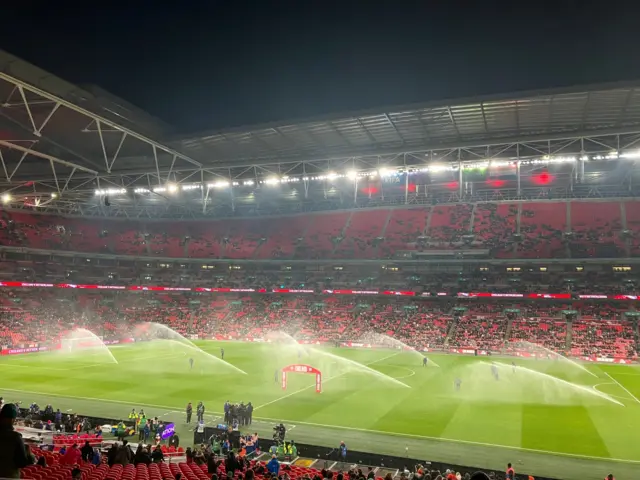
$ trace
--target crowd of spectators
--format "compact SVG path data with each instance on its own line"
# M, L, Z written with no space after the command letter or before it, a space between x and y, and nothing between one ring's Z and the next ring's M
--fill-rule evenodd
M238 259L393 258L399 252L446 250L460 247L486 249L496 258L620 257L637 254L640 225L635 216L638 206L637 202L626 202L623 209L621 202L555 202L550 201L518 204L492 203L437 205L431 207L331 212L302 216L251 219L163 222L134 222L118 220L67 218L4 210L0 214L0 245L27 247L40 249L157 257L214 259L219 258Z
M146 321L162 324L189 338L246 339L265 339L272 332L283 332L305 342L355 342L376 343L365 340L370 333L390 337L418 349L459 348L474 348L496 352L509 350L514 342L526 341L578 356L596 355L635 359L638 336L635 312L631 305L595 301L555 302L533 301L516 304L507 301L453 300L406 300L402 298L340 297L307 295L223 294L218 295L175 292L96 292L24 288L0 290L0 343L5 348L17 348L35 344L55 346L73 329L86 328L108 340L117 340L139 335L138 325Z

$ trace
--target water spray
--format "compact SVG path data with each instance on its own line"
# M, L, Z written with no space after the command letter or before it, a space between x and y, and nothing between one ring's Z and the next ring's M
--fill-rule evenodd
M155 333L162 332L163 336L154 339L164 340L177 343L192 350L196 351L200 354L214 361L245 375L247 374L245 371L230 363L207 352L201 349L188 339L174 330L164 325L152 322L146 322L136 326L136 328L145 329L148 331L155 330Z

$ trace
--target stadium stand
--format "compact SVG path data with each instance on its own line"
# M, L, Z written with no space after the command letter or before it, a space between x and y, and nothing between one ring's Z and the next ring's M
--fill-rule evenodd
M640 208L637 202L582 201L566 202L540 202L457 204L418 208L373 209L260 219L215 220L206 222L188 221L166 223L150 221L135 223L127 221L97 220L56 217L3 210L0 225L0 244L9 247L25 247L39 249L175 258L282 259L341 259L352 258L360 259L391 258L403 251L450 250L457 247L489 249L491 258L608 258L640 255Z
M406 250L415 250L418 238L423 236L426 228L429 214L431 210L428 208L414 208L410 209L393 209L383 236L385 241L380 245L381 258L391 258L395 252Z
M28 480L41 480L45 478L56 480L63 480L71 477L71 473L74 468L79 468L82 480L162 480L178 478L178 474L188 480L210 480L214 474L219 478L241 479L246 478L249 471L252 479L265 480L270 478L267 462L240 457L237 468L232 475L227 475L226 462L212 456L210 451L197 449L194 455L185 461L184 450L180 448L182 456L177 462L166 463L126 462L109 465L104 454L103 462L97 465L87 462L82 462L78 465L68 465L61 463L61 455L56 452L51 452L33 447L34 456L38 459L44 457L46 466L32 465L22 469L21 478ZM291 480L319 478L328 479L338 478L342 473L311 467L301 466L288 462L282 462L280 473L285 474ZM422 467L422 473L436 479L442 473L438 470ZM351 478L356 478L363 473L354 467L352 471L344 472ZM169 448L163 445L162 449L165 456L169 453ZM384 480L383 477L374 475L375 480ZM469 472L462 470L462 474Z
M522 236L522 241L518 246L517 256L523 258L557 258L567 256L563 241L563 235L566 230L566 202L561 203L530 203L523 205L520 217L520 232Z
M509 302L471 303L463 301L412 301L400 299L358 300L352 297L299 297L282 295L257 295L205 297L179 293L143 292L103 292L92 294L45 291L33 289L5 289L0 292L0 337L6 348L20 348L35 342L55 347L60 338L75 327L103 332L106 339L117 340L130 336L133 326L143 321L164 324L181 334L205 338L253 340L267 338L270 332L281 331L294 335L301 342L369 342L367 335L373 333L390 336L418 349L480 349L497 353L513 351L515 343L525 341L578 357L637 358L638 323L624 318L626 307L609 303L582 301L570 305L541 303L522 305L515 309ZM563 311L577 311L576 319L564 317ZM504 315L505 308L523 312Z
M490 248L496 258L512 258L514 249L513 236L517 233L518 210L518 206L514 204L502 203L500 204L490 203L476 205L473 227L474 240L479 243L482 247Z

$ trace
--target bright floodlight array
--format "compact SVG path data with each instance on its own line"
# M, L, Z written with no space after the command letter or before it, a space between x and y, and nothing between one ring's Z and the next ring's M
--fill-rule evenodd
M131 190L136 194L152 193L164 193L175 194L181 191L208 189L222 189L242 186L249 187L259 184L270 186L289 183L345 179L357 182L361 178L383 178L406 174L410 175L427 172L432 173L441 173L449 171L470 170L484 168L495 168L514 167L518 164L523 165L541 165L574 163L578 161L601 160L635 160L640 158L640 151L624 152L613 151L605 155L559 156L552 156L546 155L538 158L520 159L502 159L482 160L474 162L448 163L437 163L438 159L428 165L418 165L398 167L389 166L367 171L358 171L351 169L341 173L331 171L318 175L272 176L257 180L251 179L236 180L222 179L208 183L189 183L181 184L171 183L154 187L137 187ZM129 189L122 188L95 189L96 196L116 195L129 193Z

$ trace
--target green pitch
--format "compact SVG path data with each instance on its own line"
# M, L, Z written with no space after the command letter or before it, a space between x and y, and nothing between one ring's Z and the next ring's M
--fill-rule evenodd
M588 365L589 373L562 360L515 360L517 368L511 366L512 359L429 354L429 364L423 367L421 354L406 351L335 348L311 348L259 343L195 342L201 350L173 341L162 340L112 347L110 351L119 363L113 363L108 351L97 349L1 357L0 362L0 395L11 401L50 403L65 410L125 418L132 407L177 423L185 441L189 436L183 413L187 402L205 402L208 424L219 422L224 401L254 403L254 429L266 436L275 421L286 423L290 436L299 442L335 446L344 439L352 450L363 450L501 469L509 461L528 473L566 478L602 478L611 471L617 475L640 470L640 453L637 440L640 427L640 369L631 366ZM323 393L316 393L314 375L291 374L285 391L275 373L286 364L310 364L323 372ZM491 360L495 361L499 380L492 375ZM456 377L461 381L460 391L453 388ZM225 350L224 362L220 360L220 348Z

